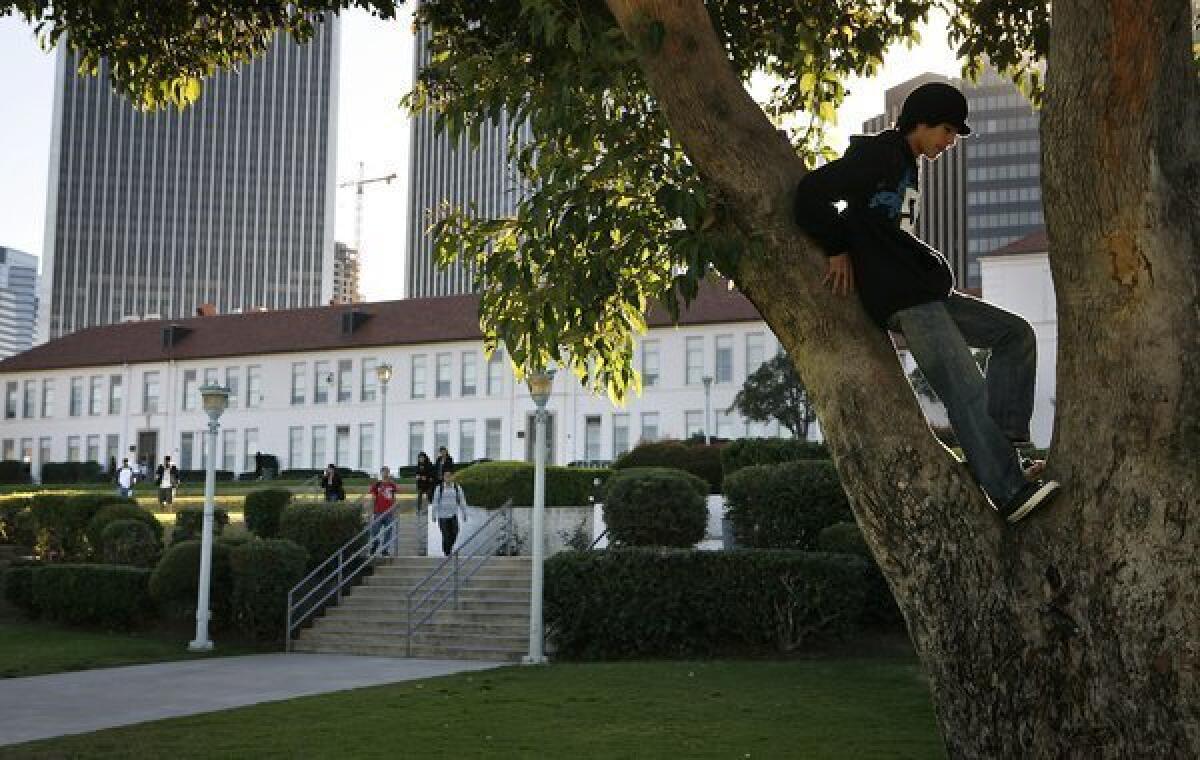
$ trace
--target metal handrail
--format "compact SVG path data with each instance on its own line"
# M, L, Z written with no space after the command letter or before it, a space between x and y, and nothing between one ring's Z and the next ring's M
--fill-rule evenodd
M289 590L285 639L285 651L291 651L293 631L302 625L334 595L340 601L343 588L356 579L361 571L388 548L395 549L397 534L397 506L393 506L385 512L372 515L365 527L317 566ZM377 532L377 526L388 516L392 517L389 523ZM301 590L316 578L306 593Z
M462 557L462 549L456 549L415 585L406 597L406 656L412 657L412 640L418 628L423 625L451 599L458 603L458 593L461 585L470 579L501 546L506 550L506 554L512 550L514 536L513 527L512 502L511 497L467 538L461 542L460 547L472 547L466 556ZM424 586L431 583L452 562L453 569L432 586L414 603L414 598ZM500 527L496 534L476 541L499 519ZM427 602L435 602L419 621L414 621L414 611L420 612ZM451 581L453 585L438 598L433 597ZM464 559L469 570L463 567Z
M588 551L593 550L599 542L607 536L608 531L607 526L604 531L603 531L597 536L595 538L589 546Z

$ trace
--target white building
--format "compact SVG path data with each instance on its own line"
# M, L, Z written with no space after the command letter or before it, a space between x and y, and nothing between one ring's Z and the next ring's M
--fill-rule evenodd
M381 460L390 465L414 463L417 452L446 445L455 459L530 459L534 406L524 386L515 383L506 357L484 358L477 316L478 296L460 296L126 323L89 328L57 339L0 362L4 407L0 425L0 459L25 459L36 476L43 462L95 461L106 467L111 458L146 456L152 462L167 454L183 469L203 468L206 423L197 388L210 381L228 385L233 390L218 446L218 469L252 471L254 452L274 453L284 468L322 467L329 462L375 472ZM648 316L649 332L638 341L636 360L646 389L621 409L584 391L574 377L557 377L550 403L550 461L610 460L644 439L685 438L704 431L705 390L701 377L712 375L710 433L717 436L779 435L779 425L753 425L726 411L747 375L778 350L777 340L748 301L722 284L707 284L676 326L656 307ZM390 363L394 373L384 395L377 380L376 366Z

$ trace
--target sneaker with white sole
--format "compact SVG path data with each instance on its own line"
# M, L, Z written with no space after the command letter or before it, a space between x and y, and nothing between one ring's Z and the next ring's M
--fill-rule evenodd
M997 509L1009 524L1016 523L1023 519L1040 506L1047 504L1060 492L1062 486L1055 480L1036 480L1029 483L1020 490L1002 506Z

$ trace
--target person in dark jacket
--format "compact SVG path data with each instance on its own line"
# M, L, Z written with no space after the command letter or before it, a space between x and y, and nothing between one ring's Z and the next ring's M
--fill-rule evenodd
M418 454L416 465L415 480L417 496L416 509L418 515L422 513L422 504L428 504L433 492L437 485L437 475L433 464L426 452L422 451Z
M954 289L954 277L944 256L912 235L919 202L918 159L933 160L971 130L966 121L969 109L964 95L951 85L935 81L919 86L906 99L895 127L875 135L853 137L844 156L808 174L799 183L794 204L797 223L822 247L828 258L827 283L837 295L856 292L866 312L880 327L903 334L915 361L943 403L966 456L968 466L1000 514L1011 524L1019 521L1058 494L1059 483L1036 478L1037 464L1029 463L1025 471L1018 449L1029 447L1029 423L1032 415L1036 364L1036 340L1031 326L1021 317ZM991 349L986 380L981 375L969 347Z
M325 469L321 476L320 481L321 485L324 490L326 502L335 502L344 501L346 497L342 479L335 465L329 464Z
M444 481L445 473L454 471L454 461L445 446L439 447L437 457L434 463L435 477L435 485L441 485Z

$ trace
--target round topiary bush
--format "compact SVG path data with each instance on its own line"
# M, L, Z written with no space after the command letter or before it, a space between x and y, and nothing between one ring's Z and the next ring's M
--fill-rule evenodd
M823 528L818 537L817 548L822 551L838 553L852 554L870 559L872 556L860 529L856 523L850 522L840 522Z
M288 593L304 576L307 563L307 552L293 541L279 539L254 539L232 548L230 556L234 582L232 605L235 624L241 632L255 639L268 640L281 638L286 622Z
M726 515L732 521L738 544L744 548L815 550L820 531L833 523L854 521L848 501L832 462L820 460L809 460L741 468L725 480Z
M203 507L183 507L176 512L176 521L172 533L172 544L200 539L203 527ZM228 513L224 508L214 507L214 535L220 536L230 521Z
M150 577L149 586L150 594L164 618L178 620L194 618L197 600L201 551L201 541L190 540L174 544L164 552ZM218 541L213 544L210 596L214 623L226 623L230 621L230 605L232 590L232 578L229 547Z
M616 460L613 465L613 470L618 470L639 467L662 467L683 470L703 479L708 485L708 493L721 493L723 474L721 459L721 451L724 444L687 443L671 440L639 444Z
M108 525L118 520L135 520L144 524L161 548L164 535L163 526L154 514L133 503L113 503L102 507L90 521L87 528L87 536L92 547L102 553L103 549L103 534Z
M279 538L293 541L308 552L308 569L315 567L324 561L363 529L364 525L362 512L358 506L334 503L317 503L313 504L293 504L283 512L280 523Z
M117 519L107 524L102 533L99 544L101 557L105 563L141 567L153 567L161 552L161 542L149 526L144 521L133 519Z
M244 498L244 517L247 530L262 538L274 538L278 536L280 519L284 511L292 500L292 491L284 489L262 489L249 492Z
M697 491L696 485L687 474L668 471L638 473L612 479L606 489L606 500L603 507L606 526L613 542L621 546L646 546L691 547L703 538L707 521L706 497Z

